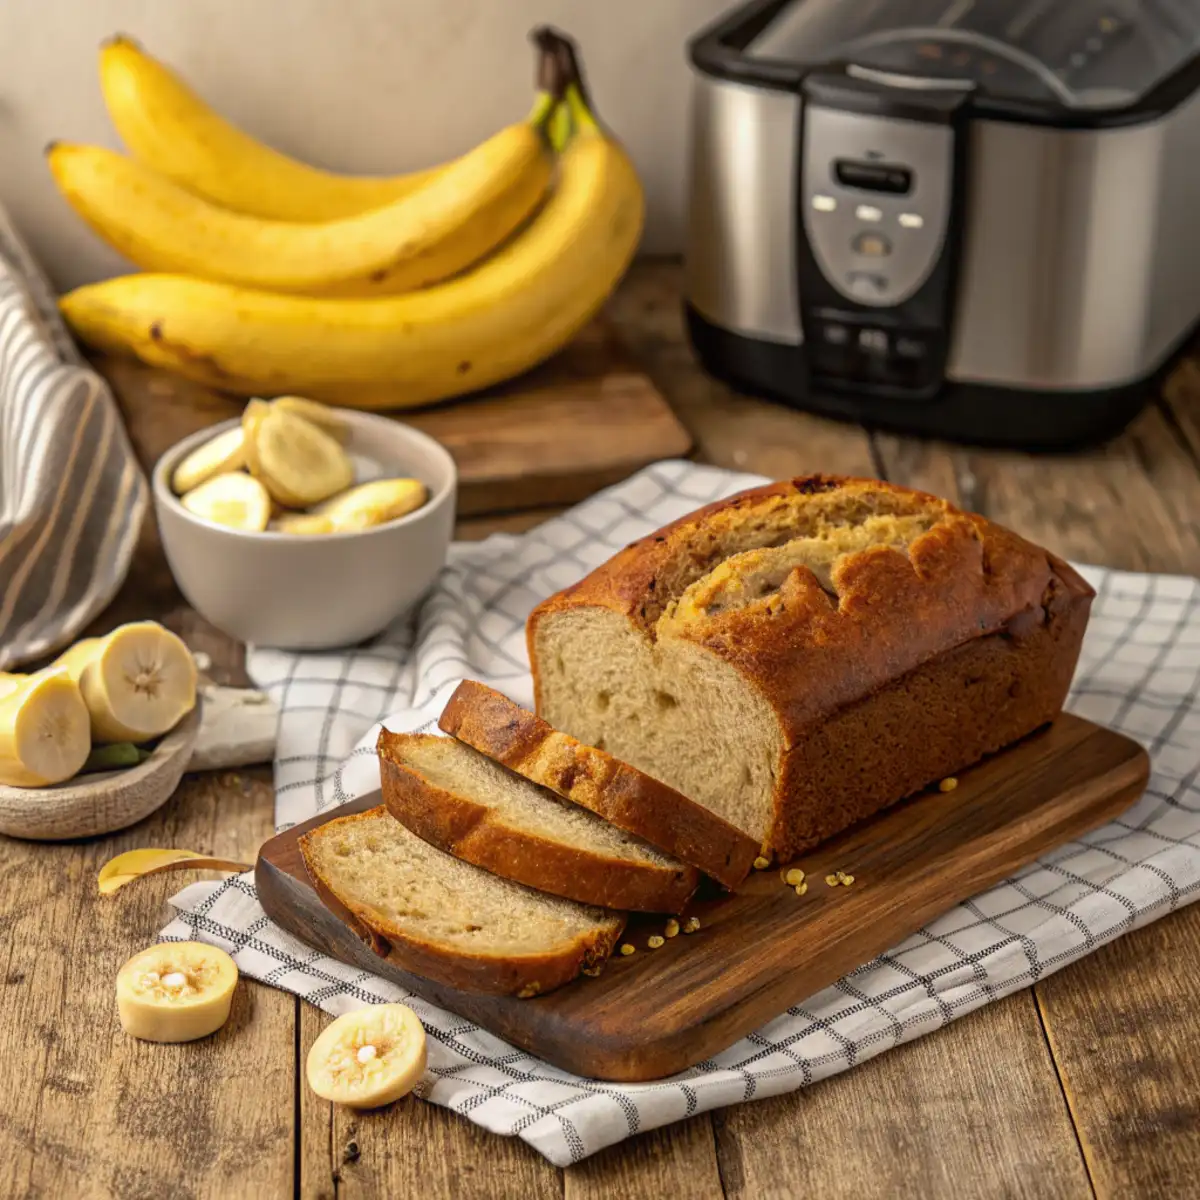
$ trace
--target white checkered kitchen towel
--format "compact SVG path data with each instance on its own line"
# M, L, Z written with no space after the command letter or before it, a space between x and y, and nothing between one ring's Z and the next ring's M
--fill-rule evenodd
M83 363L58 315L53 292L0 207L0 672L68 645L114 596L126 575L147 506L148 491L114 401L103 379Z
M1154 774L1144 798L1118 821L1056 851L1006 882L960 905L897 947L710 1060L670 1080L632 1086L587 1081L558 1070L392 984L318 954L266 921L249 875L187 887L171 901L180 912L164 935L209 940L230 950L242 971L338 1013L379 1001L407 1000L423 1019L432 1045L422 1094L494 1132L522 1137L557 1165L568 1165L631 1135L713 1108L797 1089L934 1029L1053 972L1103 943L1200 897L1200 583L1191 579L1083 569L1098 593L1070 705L1073 711L1131 735L1150 749ZM330 654L251 653L249 671L282 709L276 773L278 825L283 828L379 786L373 747L381 718L396 730L430 729L451 691L464 676L486 680L525 705L532 701L523 632L526 613L544 596L574 581L629 542L689 510L762 480L681 461L659 463L523 536L497 535L481 543L460 545L414 623L361 650Z

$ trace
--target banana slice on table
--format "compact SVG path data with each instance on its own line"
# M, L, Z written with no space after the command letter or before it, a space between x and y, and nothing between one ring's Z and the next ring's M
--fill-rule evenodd
M219 948L198 941L155 945L131 957L119 971L116 988L119 1019L124 1032L143 1040L166 1043L192 1041L217 1031L228 1019L239 972L231 957Z
M306 1063L306 1076L311 1089L321 1098L356 1108L372 1108L391 1103L411 1091L424 1073L427 1058L425 1033L420 1021L408 1006L393 1003L372 1006L339 1016L320 1034L310 1049Z
M353 487L323 503L315 510L315 514L328 519L334 531L341 532L365 529L397 519L421 507L427 500L428 492L424 484L412 478L397 478L372 481Z
M252 474L259 479L273 498L290 508L305 508L331 497L349 487L354 481L354 466L336 440L310 421L291 412L268 404L265 411L251 403L247 408L243 423L247 438L247 460Z
M155 622L144 621L122 625L103 638L100 650L84 668L78 683L90 717L93 742L143 742L169 731L196 705L197 670L191 653L179 637Z
M299 513L283 512L271 522L270 529L275 532L308 536L326 534L334 532L334 525L327 516L311 513Z
M91 749L88 712L79 687L67 671L50 668L27 678L13 690L0 698L0 783L18 787L42 787L61 783L75 776L83 766Z
M271 498L264 486L258 479L239 471L235 471L210 478L181 497L181 502L186 509L212 522L232 528L252 532L261 532L267 528L271 515Z
M190 491L212 477L229 472L237 471L245 465L243 429L239 426L217 435L187 455L172 474L171 486L178 496Z
M344 418L334 408L303 397L287 395L275 398L271 403L277 408L307 420L316 425L344 446L349 436L349 428Z

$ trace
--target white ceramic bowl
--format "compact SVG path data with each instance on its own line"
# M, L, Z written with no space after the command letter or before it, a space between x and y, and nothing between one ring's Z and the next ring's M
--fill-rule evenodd
M325 649L354 644L374 635L415 606L428 590L444 564L454 525L457 475L452 457L429 436L388 418L347 409L342 414L349 432L347 449L363 477L406 476L422 480L431 494L423 507L398 520L361 532L312 535L243 532L208 521L186 510L169 487L174 468L190 451L238 422L227 420L188 437L163 454L153 469L152 489L164 552L179 588L193 608L220 630L247 644L290 649Z

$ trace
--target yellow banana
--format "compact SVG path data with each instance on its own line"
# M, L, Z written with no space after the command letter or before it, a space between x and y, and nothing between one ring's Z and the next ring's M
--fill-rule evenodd
M124 352L221 389L251 396L293 392L338 404L370 408L411 407L452 397L514 377L557 351L588 322L616 286L636 250L643 223L644 201L638 178L622 147L600 128L574 89L569 89L576 129L561 158L558 182L537 218L473 272L417 294L374 300L299 299L165 275L132 275L82 287L61 298L61 312L83 341L102 348Z
M50 168L61 191L78 214L117 251L145 270L183 274L269 290L310 295L388 295L424 287L455 275L479 261L523 224L544 198L552 176L553 157L542 126L555 101L543 93L530 119L507 127L437 175L423 187L385 207L334 221L311 224L271 221L228 211L192 194L131 159L101 147L54 143L46 150Z
M197 195L237 212L277 220L320 222L350 216L386 205L428 183L442 167L391 177L348 176L317 169L266 146L217 114L180 78L127 37L117 36L102 44L99 59L101 88L110 117L127 150L141 163Z

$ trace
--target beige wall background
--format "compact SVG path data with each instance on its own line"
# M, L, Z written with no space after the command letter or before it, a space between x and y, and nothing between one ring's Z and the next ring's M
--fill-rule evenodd
M689 75L683 46L690 35L731 5L733 0L0 0L0 200L5 204L58 285L65 288L126 270L128 266L82 226L58 196L42 163L42 147L53 138L118 145L105 113L97 79L96 50L101 40L117 31L133 36L176 69L220 111L271 144L333 170L391 173L423 166L463 151L498 127L523 115L530 103L534 59L527 32L539 23L553 23L579 40L597 107L632 152L648 191L648 219L644 250L674 253L681 248Z

